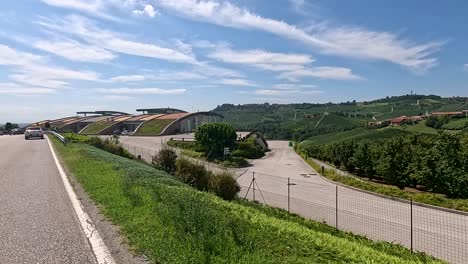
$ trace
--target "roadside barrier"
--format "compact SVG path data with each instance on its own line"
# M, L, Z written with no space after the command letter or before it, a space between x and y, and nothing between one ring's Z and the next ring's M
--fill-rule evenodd
M48 130L43 132L46 134L51 134L55 136L57 138L65 145L67 145L67 141L65 137L54 131L53 131Z

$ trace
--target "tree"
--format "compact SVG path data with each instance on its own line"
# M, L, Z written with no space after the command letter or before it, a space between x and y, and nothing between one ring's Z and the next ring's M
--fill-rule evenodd
M381 176L383 176L384 180L389 183L394 185L402 189L408 184L409 179L408 175L409 155L405 146L405 142L403 142L401 138L396 138L383 141L379 163L377 167L377 170Z
M365 140L363 141L358 143L356 147L354 152L353 161L354 165L358 168L361 175L366 176L372 179L375 174L374 165L374 159L375 161L374 152L375 152L371 145L369 141Z
M236 132L233 126L228 124L222 123L210 123L201 126L196 130L195 134L195 138L198 144L203 147L209 159L214 158L218 158L223 156L223 150L226 146L231 149L233 148L237 138Z
M7 122L5 125L5 130L7 130L7 131L18 127L19 126L10 122Z

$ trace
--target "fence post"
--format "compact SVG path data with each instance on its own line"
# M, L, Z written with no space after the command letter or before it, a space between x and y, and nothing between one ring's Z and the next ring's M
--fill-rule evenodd
M321 175L324 175L325 170L324 166L321 166Z
M253 175L252 182L253 184L252 183L253 187L253 200L255 203L255 173L253 170Z
M413 253L413 201L414 200L410 199L410 236L411 240L410 244L411 242L410 248Z
M335 192L335 226L338 230L338 185L336 185Z
M290 211L290 179L288 176L288 185L287 183L288 187L287 189L288 203L288 214Z

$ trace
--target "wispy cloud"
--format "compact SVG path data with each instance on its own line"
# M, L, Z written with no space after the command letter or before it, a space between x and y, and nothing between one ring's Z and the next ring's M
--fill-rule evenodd
M0 44L0 65L4 65L11 66L10 71L15 72L9 76L14 81L27 85L56 89L66 87L68 84L67 80L74 80L95 81L99 79L99 77L97 73L90 71L79 71L52 65L51 63L41 56L25 52L15 50L5 45Z
M65 58L69 60L81 62L104 62L112 60L118 56L107 50L101 48L97 46L83 44L71 39L66 39L64 40L42 40L36 41L32 44L36 48Z
M54 89L38 87L20 85L13 83L0 83L0 94L15 95L34 95L51 94L56 92L56 90Z
M257 86L257 85L253 83L248 80L242 79L221 79L219 83L221 84L233 86L253 87Z
M336 67L315 67L311 68L303 69L282 73L277 77L281 79L286 79L290 81L296 82L305 77L310 77L323 79L346 80L362 80L363 78L352 73L352 70L348 68Z
M117 33L99 28L92 20L79 16L73 15L61 20L52 20L44 18L36 22L46 29L72 35L79 38L88 43L114 52L137 56L159 59L174 62L195 64L198 61L190 54L185 54L177 50L156 45L157 44L145 43L127 39L129 38L121 36Z
M252 66L263 70L280 71L296 70L304 68L304 65L308 64L314 61L310 56L303 54L281 53L277 53L260 50L234 50L227 48L216 50L208 54L208 57L212 58L225 63L242 64Z
M101 18L106 20L119 21L119 22L123 21L122 19L112 15L108 12L108 8L111 3L116 2L114 1L90 0L40 0L44 3L48 5L63 8L75 10Z
M172 89L150 88L100 88L95 90L97 91L97 92L105 94L131 95L175 95L184 94L186 91L186 89Z
M422 72L437 65L437 59L433 56L444 43L436 41L419 44L402 38L398 34L369 30L363 27L345 26L311 27L307 31L285 22L264 17L230 3L213 0L200 1L196 0L157 0L158 6L175 14L191 19L216 24L222 26L243 29L264 31L285 38L300 42L322 53L333 55L363 59L380 60L397 64L416 72Z
M141 9L139 9L133 10L133 13L137 15L147 15L149 17L154 18L158 13L151 4L147 4Z
M118 76L110 78L109 81L110 82L136 82L143 81L148 78L143 75L121 75L123 76Z
M464 64L463 67L464 70L467 71L468 71L468 64Z

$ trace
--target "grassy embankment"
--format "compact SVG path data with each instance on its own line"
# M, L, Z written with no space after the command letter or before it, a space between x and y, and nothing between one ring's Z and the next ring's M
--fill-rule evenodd
M117 123L118 122L112 121L101 121L90 124L79 134L88 135L95 135L97 134L108 127Z
M280 210L244 201L227 202L211 194L197 191L177 181L167 174L140 162L113 155L88 145L71 143L65 147L54 140L54 145L67 169L78 181L89 195L100 207L103 214L115 224L121 227L122 233L135 252L147 255L153 263L421 263L433 263L438 262L429 257L421 254L414 254L402 247L382 242L373 242L364 238L341 232L323 224L303 219Z
M136 132L134 135L141 136L156 136L160 134L168 125L174 121L175 120L169 119L154 119L144 123Z
M451 199L446 197L445 195L426 192L413 192L399 189L395 186L387 185L364 180L364 182L356 178L339 175L332 170L326 168L324 173L321 175L333 181L337 182L364 190L397 198L408 200L412 200L416 202L452 209L454 209L468 212L468 199ZM312 168L318 172L321 171L320 165L309 159L306 159L304 155L301 155Z

